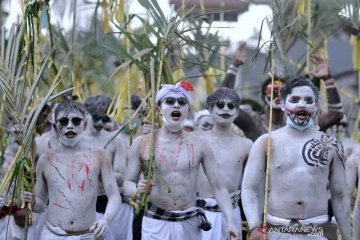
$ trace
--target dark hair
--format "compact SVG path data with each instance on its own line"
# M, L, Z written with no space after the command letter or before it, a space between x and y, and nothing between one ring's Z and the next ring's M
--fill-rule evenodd
M240 98L236 91L233 90L225 87L221 87L221 88L217 90L211 94L207 97L207 109L212 109L216 103L223 99L227 99L226 98L231 100L235 103L236 107L239 107L240 103Z
M313 92L314 92L315 96L316 102L318 101L319 93L319 91L317 87L308 79L302 76L298 76L300 77L295 77L288 80L285 83L282 87L280 92L281 98L285 103L286 98L288 94L291 94L293 88L297 87L306 86L310 87Z
M104 116L102 115L107 115L107 111L110 106L111 102L111 99L107 96L102 95L98 95L96 96L92 96L86 99L85 103L84 104L86 109L91 116L97 115Z
M262 105L256 101L252 99L248 99L242 98L244 99L241 99L240 105L247 104L251 106L253 111L261 113L261 114L264 113L264 109Z
M138 109L140 105L142 102L142 101L139 96L135 95L137 94L132 94L131 97L131 109L134 110Z
M79 111L83 117L85 117L86 111L86 110L83 104L70 100L66 100L68 101L65 101L56 106L54 113L54 120L57 120L57 115L58 117L59 112L63 111L66 113L68 113L74 111Z
M266 102L266 89L269 84L271 84L272 80L271 76L270 78L268 78L262 83L261 88L261 98L264 102L265 104ZM277 77L279 76L274 76L274 81L281 81L283 84L285 81L285 79L281 78Z

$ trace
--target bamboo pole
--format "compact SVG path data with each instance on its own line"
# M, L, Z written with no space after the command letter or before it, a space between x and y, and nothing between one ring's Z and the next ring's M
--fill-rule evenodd
M311 18L311 0L306 0L306 5L307 23L307 27L308 41L307 45L306 62L306 70L305 70L308 75L310 72L311 60L310 62L311 52L311 44L312 40L311 33L312 29Z
M146 176L145 176L148 183L149 184L152 180L153 182L154 172L154 160L155 156L154 149L155 143L154 145L155 139L155 128L156 106L156 94L155 75L154 66L155 60L151 57L150 64L150 70L151 92L151 127L152 125L151 130L149 144L148 154L147 169ZM144 193L142 197L142 201L144 205L144 210L145 214L148 210L148 207L149 193Z
M220 52L221 54L220 59L221 61L220 60L221 69L224 70L225 68L225 51L223 46L220 47ZM221 10L220 15L220 19L219 19L222 24L224 21L224 7L225 5L224 0L221 0L220 3L220 8ZM225 77L225 71L221 71L221 79L224 79Z
M273 111L272 104L270 104L269 126L268 129L267 150L266 168L265 177L265 192L264 201L263 222L263 226L266 226L267 220L268 199L269 189L269 180L270 168L271 148L271 143L272 123L272 117ZM273 100L274 75L275 73L275 51L276 45L275 47L275 42L273 42L270 50L271 52L272 61L271 68L271 91L270 102L274 101ZM267 234L265 234L265 239L268 239Z

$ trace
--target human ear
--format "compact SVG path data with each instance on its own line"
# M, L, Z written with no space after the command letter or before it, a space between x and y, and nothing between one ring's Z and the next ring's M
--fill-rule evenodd
M160 106L157 106L156 108L156 112L161 116L162 116L162 112L161 111Z

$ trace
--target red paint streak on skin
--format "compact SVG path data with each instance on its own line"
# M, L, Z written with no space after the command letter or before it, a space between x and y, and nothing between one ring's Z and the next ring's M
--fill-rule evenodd
M80 189L82 195L84 188L84 185L85 183L83 179L81 186L78 186Z
M141 147L142 145L141 151L141 155L144 156L145 156L145 152L147 151L147 147L149 143L150 139L149 136L147 136L141 139Z
M89 178L89 173L90 169L88 164L85 164L85 169L87 177Z
M172 168L173 171L176 170L177 165L178 161L178 158L182 147L183 141L183 137L181 137L181 141L180 142L178 151L175 162L173 166L173 170Z
M160 166L163 166L166 161L166 155L164 153L164 149L162 149L160 148L158 143L156 141L156 148L155 146L156 151L156 155L158 155L159 162ZM160 151L161 149L161 153Z
M68 187L71 192L71 184L69 179L68 181Z
M88 164L85 164L85 170L87 177L88 180L91 186L91 182L89 176L90 168Z
M195 160L194 153L194 144L190 144L190 152L192 159L192 163L193 165Z
M58 189L58 190L60 194L61 195L65 198L66 198L64 192L63 192Z
M68 208L67 208L59 204L55 203L52 204L54 205L61 208L66 209L70 209Z

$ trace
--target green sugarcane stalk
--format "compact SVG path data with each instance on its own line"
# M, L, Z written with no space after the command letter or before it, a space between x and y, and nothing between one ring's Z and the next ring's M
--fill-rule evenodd
M11 164L8 171L7 171L5 176L4 177L0 186L0 195L2 194L12 175L17 162L18 162L17 159L19 159L24 153L24 149L20 146L14 158L14 160Z
M148 183L153 180L154 174L154 160L155 156L154 152L155 128L156 104L156 88L155 81L154 64L155 60L151 57L150 64L150 71L151 91L152 98L151 99L152 107L152 111L151 113L152 117L151 122L152 128L150 136L148 155L147 167L146 178L148 182ZM144 207L145 214L148 210L149 193L146 192L142 195L141 202ZM159 72L161 75L161 70L159 68ZM160 78L162 76L160 75L159 75ZM162 62L161 60L160 63ZM161 63L160 66L162 65Z

